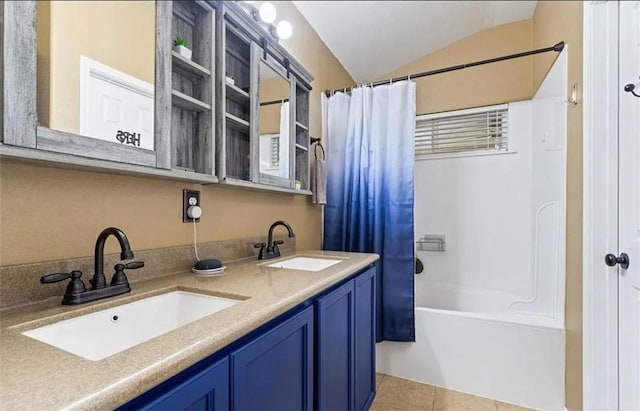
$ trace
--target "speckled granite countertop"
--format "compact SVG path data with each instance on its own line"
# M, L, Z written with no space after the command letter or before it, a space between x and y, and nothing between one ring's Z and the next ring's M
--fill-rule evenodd
M227 275L219 277L197 277L188 271L135 284L129 294L78 306L63 306L56 300L3 312L0 318L0 408L4 410L111 409L123 404L224 347L274 318L378 260L378 255L370 254L312 251L292 253L281 258L285 259L294 256L314 256L341 259L345 261L318 272L312 272L265 267L274 260L265 263L254 260L227 264ZM237 304L187 325L97 362L91 361L22 335L22 332L69 318L175 290L180 290L245 299Z

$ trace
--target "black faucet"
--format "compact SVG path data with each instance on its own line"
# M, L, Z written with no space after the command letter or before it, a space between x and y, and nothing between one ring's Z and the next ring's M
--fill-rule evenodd
M258 243L253 246L260 249L258 257L259 260L266 259L275 258L280 256L280 251L278 245L284 244L284 241L273 241L273 232L276 227L280 225L284 226L287 229L289 238L296 237L290 225L284 221L280 220L273 223L270 227L268 233L268 243Z
M102 231L99 235L96 242L94 254L95 266L93 279L89 281L92 285L92 290L100 289L106 287L106 279L103 271L104 249L106 239L111 235L115 236L119 243L121 248L121 260L129 260L134 258L134 254L131 250L128 239L123 231L117 228L111 227Z
M117 228L111 227L102 231L98 236L95 247L95 268L94 277L90 280L91 286L91 290L86 290L85 284L81 279L82 271L73 271L69 274L65 273L49 274L40 278L41 283L51 283L71 279L63 297L62 304L67 305L80 304L96 300L126 293L131 291L124 269L136 269L144 266L144 262L137 261L126 264L116 264L114 268L115 270L110 286L106 286L106 279L103 271L104 251L104 246L107 238L111 235L115 236L119 243L121 248L121 260L129 260L135 257L130 247L129 242L124 232Z

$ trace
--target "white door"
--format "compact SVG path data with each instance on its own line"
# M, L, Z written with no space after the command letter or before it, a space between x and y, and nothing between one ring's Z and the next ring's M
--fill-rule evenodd
M623 253L627 254L630 261L626 270L619 263L616 267L618 273L618 342L619 410L640 410L640 98L622 90L627 83L638 84L640 74L640 1L621 1L619 15L619 91L619 188L618 257ZM640 87L636 87L636 92L640 95Z
M640 94L640 0L627 1L584 1L584 153L584 268L583 275L584 297L584 409L590 411L640 411L640 98L625 90L626 84L634 84L636 94ZM624 254L628 257L628 265L615 261ZM605 264L603 257L608 254L612 258Z

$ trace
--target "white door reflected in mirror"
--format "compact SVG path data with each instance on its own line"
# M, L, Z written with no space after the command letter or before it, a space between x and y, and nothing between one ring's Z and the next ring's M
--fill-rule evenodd
M154 85L81 55L80 60L80 99L79 112L80 126L79 131L81 135L149 150L154 150Z

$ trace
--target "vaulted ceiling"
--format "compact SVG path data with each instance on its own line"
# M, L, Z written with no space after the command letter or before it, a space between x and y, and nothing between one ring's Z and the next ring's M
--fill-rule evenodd
M484 29L508 23L531 18L538 1L292 1L309 22L356 82L360 83L372 80L430 53Z

